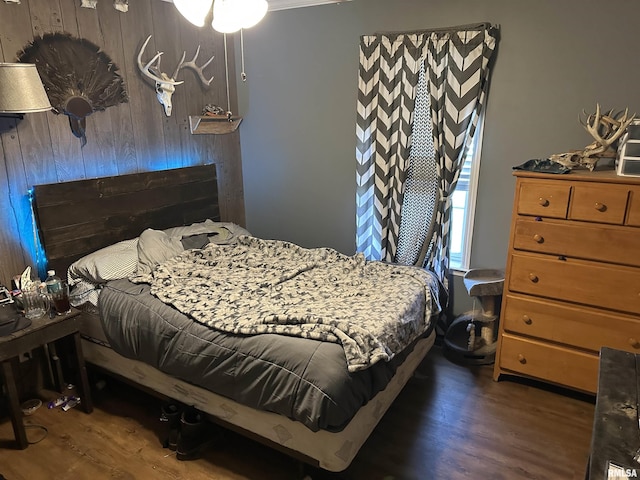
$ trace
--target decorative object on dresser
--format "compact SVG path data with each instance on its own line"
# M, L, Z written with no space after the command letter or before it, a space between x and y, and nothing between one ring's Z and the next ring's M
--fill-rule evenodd
M501 374L526 376L584 392L595 393L597 387L598 353L603 345L640 354L640 257L636 255L640 240L640 178L617 176L614 170L576 171L568 175L555 175L516 171L516 187L494 377L497 381Z
M564 153L550 155L549 160L559 163L571 169L578 168L586 168L593 171L598 161L602 158L616 158L617 143L634 119L636 114L629 115L628 109L615 115L613 109L602 115L599 103L594 114L583 113L585 120L580 122L589 134L593 137L594 141L581 150L575 150Z

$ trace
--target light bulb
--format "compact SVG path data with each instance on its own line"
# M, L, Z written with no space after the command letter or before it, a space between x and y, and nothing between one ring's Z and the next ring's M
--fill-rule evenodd
M236 0L215 0L213 10L213 14L212 27L217 31L223 33L234 33L242 28L240 15L237 6Z
M177 9L188 21L197 26L200 27L204 26L206 18L212 6L213 0L173 0L174 5Z
M261 21L267 13L268 7L267 0L240 0L243 5L244 12L242 24L242 28L248 28L252 27Z
M213 16L212 27L216 30L222 33L232 33L244 28L248 28L253 26L259 22L265 15L268 8L268 4L266 0L215 0L213 11Z

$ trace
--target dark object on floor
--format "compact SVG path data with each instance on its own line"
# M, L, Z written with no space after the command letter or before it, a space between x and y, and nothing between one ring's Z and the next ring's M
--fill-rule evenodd
M178 460L190 460L198 458L206 448L216 443L220 443L221 433L218 427L209 423L202 413L195 409L190 408L182 412L180 420L180 429L177 441L176 455Z
M527 161L520 165L512 167L514 171L515 170L524 170L543 173L558 174L563 174L568 173L572 170L568 168L557 162L552 161L548 159L532 159Z
M173 451L175 451L177 447L181 417L183 410L179 405L173 403L164 405L161 408L161 413L160 420L163 424L163 429L160 437L164 448L168 448Z
M28 327L32 324L31 320L24 317L16 310L14 302L9 304L0 305L0 337L10 335L10 334Z

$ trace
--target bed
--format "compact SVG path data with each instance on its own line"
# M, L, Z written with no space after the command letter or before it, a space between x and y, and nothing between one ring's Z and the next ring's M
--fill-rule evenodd
M83 303L83 350L87 363L152 392L199 409L216 422L269 445L311 465L335 472L345 470L434 343L434 321L440 311L436 279L426 271L344 256L330 249L306 249L286 242L256 238L241 227L220 219L215 164L171 170L34 186L34 211L49 267L67 274L83 297L100 294L97 299ZM400 320L379 328L369 318L392 316L392 303ZM131 255L137 253L136 267L129 266L114 268L114 261ZM277 303L280 310L254 303L257 297ZM364 328L353 327L350 320L363 315ZM95 257L110 259L109 267L96 266ZM371 302L378 307L368 315L361 308ZM371 283L373 292L386 288L385 294L365 294ZM339 285L338 290L325 290L325 284ZM231 290L233 283L243 288Z

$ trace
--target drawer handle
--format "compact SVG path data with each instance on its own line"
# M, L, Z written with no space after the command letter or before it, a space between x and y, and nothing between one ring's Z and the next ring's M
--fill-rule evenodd
M527 315L523 315L522 319L523 321L526 325L531 325L532 323L532 319Z
M533 273L530 273L528 276L531 282L533 283L537 283L539 280L538 276Z
M633 338L629 338L629 343L631 347L636 349L640 348L640 343L637 339Z
M539 205L543 207L545 207L549 206L549 200L546 199L542 197L540 197L539 200Z
M518 354L518 359L519 363L524 364L528 363L525 357L523 354Z
M539 244L540 244L544 243L544 239L541 235L537 234L536 233L533 237L534 241Z
M607 210L607 206L604 204L597 202L595 204L595 209L601 212L603 212Z

